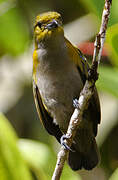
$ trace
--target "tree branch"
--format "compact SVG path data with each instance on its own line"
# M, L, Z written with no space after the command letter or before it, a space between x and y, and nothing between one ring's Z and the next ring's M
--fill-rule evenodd
M74 112L70 120L66 136L69 138L65 140L65 142L66 144L71 147L72 142L75 135L85 108L86 108L86 106L89 102L89 100L91 97L93 93L96 80L98 79L98 75L97 71L99 62L100 64L101 55L105 39L106 32L109 18L110 14L110 10L112 2L112 0L105 0L105 3L103 11L101 25L100 30L96 38L94 45L94 51L92 63L90 70L89 69L88 79L85 84L83 89L80 94L80 96L78 102L78 108L75 108ZM58 152L58 157L57 162L54 173L53 172L52 180L59 180L64 166L65 161L67 158L69 151L62 146L59 153Z

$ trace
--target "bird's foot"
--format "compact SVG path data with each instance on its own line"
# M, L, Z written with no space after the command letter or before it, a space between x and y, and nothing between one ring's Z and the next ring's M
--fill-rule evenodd
M74 99L73 102L74 109L75 108L77 108L78 110L79 106L78 99Z
M69 138L69 136L68 138L65 134L61 136L60 142L63 147L64 145L64 148L70 151L74 152L74 150L69 147L64 141L64 140Z

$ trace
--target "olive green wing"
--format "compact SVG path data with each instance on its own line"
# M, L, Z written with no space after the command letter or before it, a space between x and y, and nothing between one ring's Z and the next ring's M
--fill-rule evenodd
M88 110L90 113L91 115L92 113L93 125L93 130L95 137L97 134L97 130L98 124L100 124L101 115L100 104L98 95L96 87L94 89L94 93L91 98L89 103ZM85 82L88 77L89 65L86 59L80 50L78 48L78 52L79 56L81 59L82 66L83 70L81 71L80 67L77 65L78 70L80 74L84 84L85 84Z
M60 142L60 139L63 134L62 133L60 129L59 130L59 126L54 123L53 124L53 119L47 111L44 106L42 101L40 93L37 86L33 80L33 91L35 102L36 108L40 119L45 128L49 134L55 136L58 141Z
M87 60L79 49L71 44L70 41L68 41L65 37L65 41L68 48L68 52L70 57L71 57L71 59L76 65L84 85L88 77L89 65L87 61ZM97 134L97 127L100 122L101 117L100 104L98 94L96 88L96 86L94 92L94 93L92 97L91 98L88 108L88 110L92 116L93 126L93 130L95 137Z

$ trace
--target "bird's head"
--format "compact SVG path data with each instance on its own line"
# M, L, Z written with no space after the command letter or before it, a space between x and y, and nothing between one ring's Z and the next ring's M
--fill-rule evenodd
M64 33L62 25L62 19L60 14L56 12L48 12L37 16L36 19L34 27L34 34L36 43L42 43L53 40L57 40L59 36L63 36Z

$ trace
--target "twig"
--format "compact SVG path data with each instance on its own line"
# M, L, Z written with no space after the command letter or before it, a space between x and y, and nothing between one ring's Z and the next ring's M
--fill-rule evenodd
M105 0L104 11L103 9L102 20L100 30L96 38L94 45L94 52L93 56L92 65L90 69L89 74L88 81L87 79L83 89L80 94L79 100L78 101L79 107L75 109L70 121L67 132L66 136L69 138L65 140L66 144L71 147L71 145L80 121L85 108L89 101L93 93L95 83L98 78L98 74L97 71L98 65L100 62L101 55L105 39L106 32L109 18L111 5L112 4L112 0ZM58 157L57 162L54 173L53 172L52 180L59 180L62 172L65 161L67 158L68 154L68 150L66 149L62 146L59 153L58 152Z

